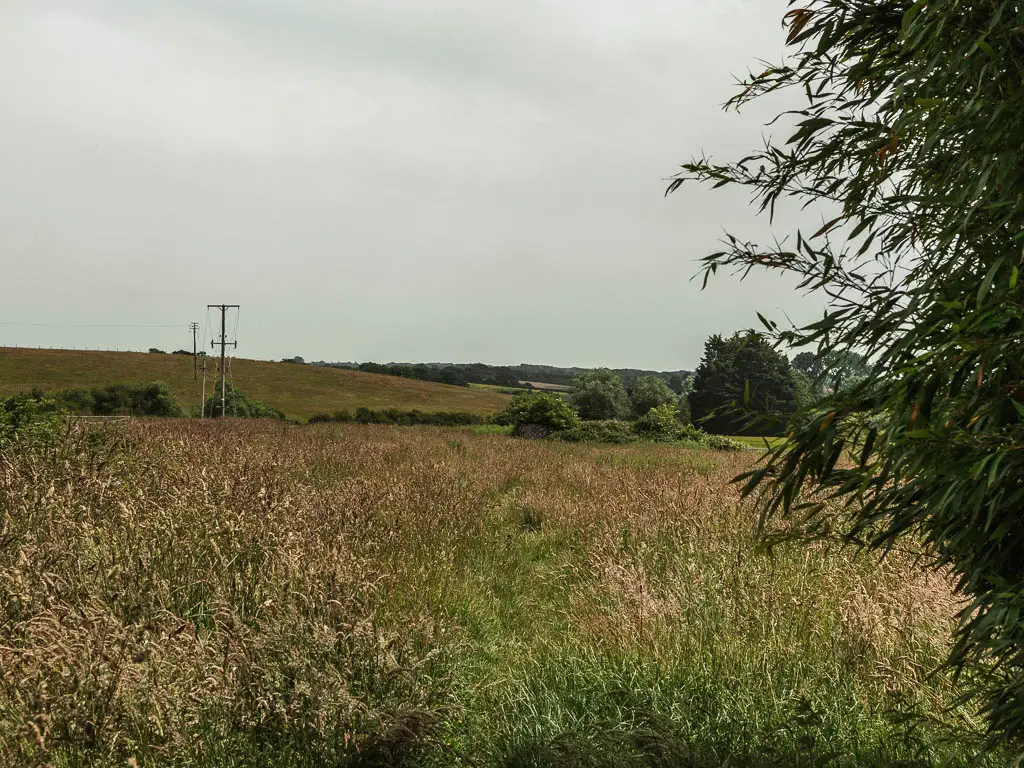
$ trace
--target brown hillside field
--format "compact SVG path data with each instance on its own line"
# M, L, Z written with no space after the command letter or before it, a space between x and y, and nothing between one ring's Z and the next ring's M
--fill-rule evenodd
M741 501L729 480L757 457L654 446L599 447L475 434L469 430L192 419L31 430L0 448L0 765L279 766L722 766L967 766L969 750L937 736L939 714L955 695L944 678L927 675L944 650L957 603L945 580L897 552L881 563L824 545L783 547L772 558L756 553L757 512ZM934 719L892 720L894 707Z
M315 414L362 407L430 411L460 411L483 414L495 412L505 407L510 398L500 393L347 370L293 364L236 359L230 364L235 385L250 398L261 400L282 411L288 418L304 420ZM53 350L0 348L0 398L37 387L45 391L119 383L142 384L160 381L168 383L182 407L198 406L201 400L200 383L193 381L193 364L191 356L125 352ZM212 357L208 362L207 397L214 391L216 362Z

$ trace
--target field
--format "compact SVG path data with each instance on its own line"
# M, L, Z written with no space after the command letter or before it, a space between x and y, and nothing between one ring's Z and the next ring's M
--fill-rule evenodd
M475 413L490 413L501 409L508 403L508 397L499 393L347 370L301 365L235 359L231 366L235 385L250 397L266 402L284 412L288 418L304 420L317 413L362 407L433 411L463 411ZM201 400L201 386L193 380L193 365L191 356L121 352L46 350L0 348L0 397L38 387L46 391L120 383L148 383L161 380L170 386L183 406L198 406ZM207 394L212 392L216 362L210 359Z
M945 679L927 676L943 650L956 600L942 576L916 570L909 554L894 554L882 564L822 545L756 553L756 513L741 503L727 480L757 459L753 453L719 454L665 446L587 447L436 428L149 420L0 447L0 765L323 766L858 766L967 765L972 749L966 712L941 713L954 696Z
M779 437L736 436L730 436L731 439L742 443L749 448L764 450L774 447L786 439Z
M514 387L489 384L475 383L469 383L470 388L482 391L496 392L509 395L514 395L530 391L529 389L522 387Z

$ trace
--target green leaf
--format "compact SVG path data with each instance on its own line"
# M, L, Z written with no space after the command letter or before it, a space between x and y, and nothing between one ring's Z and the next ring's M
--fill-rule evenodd
M935 437L935 435L931 430L925 429L919 429L915 430L910 430L903 433L903 437L910 439L923 439Z
M985 276L978 290L977 299L977 305L980 306L991 289L993 283L996 275L1003 263L1003 259L999 259L994 263Z

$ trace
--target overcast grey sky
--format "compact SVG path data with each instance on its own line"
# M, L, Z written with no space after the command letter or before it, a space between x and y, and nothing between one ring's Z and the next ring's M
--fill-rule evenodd
M802 319L820 312L820 302L796 295L791 281L761 275L743 284L721 277L702 293L690 277L727 227L744 234L765 232L741 197L694 186L664 200L664 178L694 153L736 158L759 142L767 111L724 115L719 108L749 64L782 55L784 0L9 0L0 7L0 249L0 344L172 349L189 346L188 321L205 319L208 302L241 303L238 355L338 360L531 362L671 369L696 366L706 335L756 325L755 310ZM79 326L128 324L174 328L100 328Z

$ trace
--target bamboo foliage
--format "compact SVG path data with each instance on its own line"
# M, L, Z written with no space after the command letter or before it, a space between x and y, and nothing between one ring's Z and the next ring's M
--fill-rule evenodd
M1024 244L1024 171L1020 151L1024 134L1024 4L1011 1L801 0L785 16L790 54L783 63L751 75L727 106L734 109L778 90L799 89L805 106L782 116L796 125L785 141L770 140L746 158L722 164L703 158L684 165L667 190L692 181L745 186L762 213L772 216L783 198L826 212L821 227L763 247L730 234L721 250L703 259L704 282L723 267L745 275L759 267L797 274L802 288L829 296L828 312L807 326L786 328L764 321L779 343L831 353L857 352L875 364L867 378L806 408L793 420L791 440L774 448L763 466L742 476L744 491L762 498L764 517L792 517L803 536L840 535L857 546L885 552L907 538L924 543L923 559L933 567L951 567L966 598L948 664L962 673L967 697L980 697L995 740L1018 740L1024 733L1024 524L1024 310L1019 276Z

